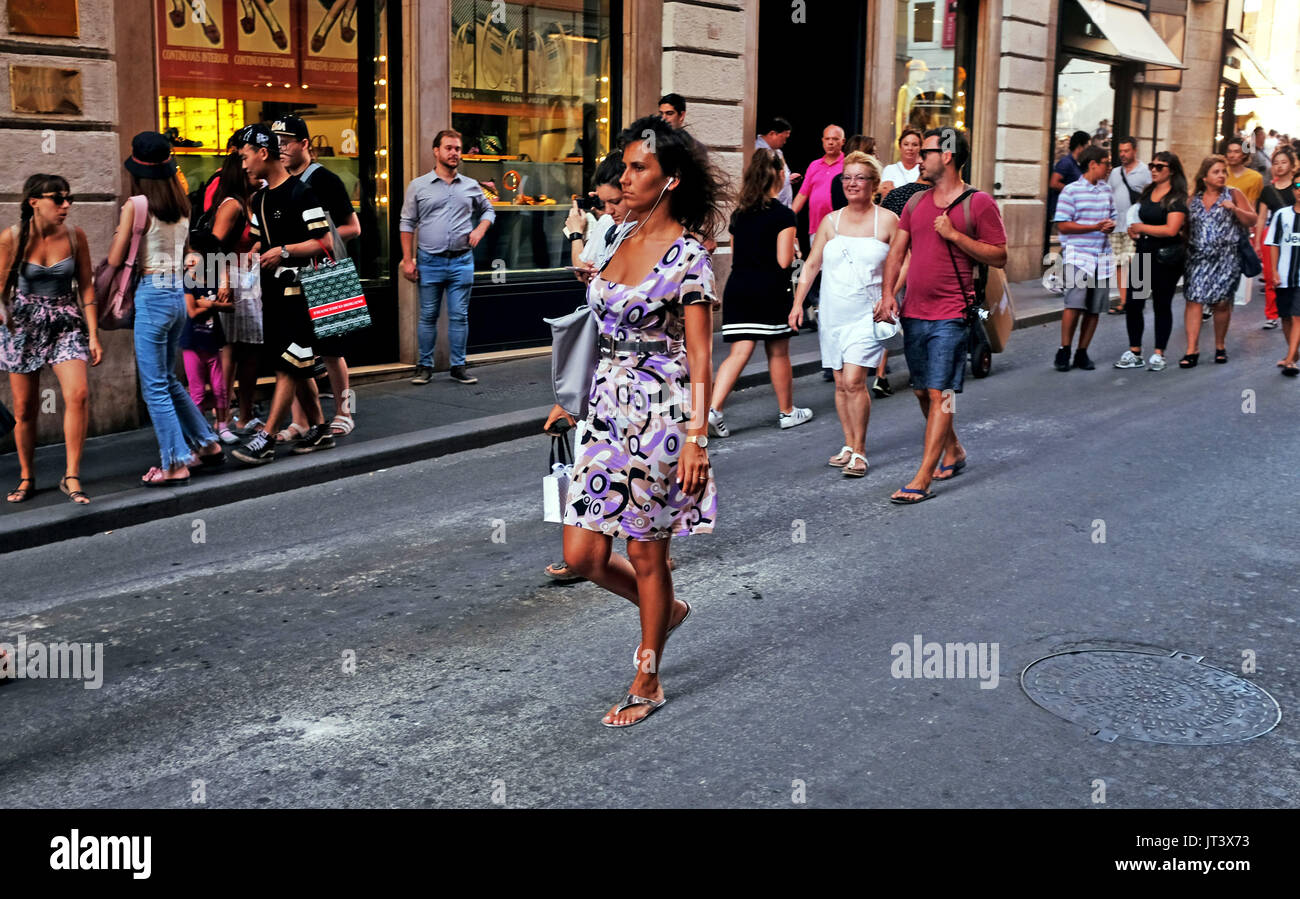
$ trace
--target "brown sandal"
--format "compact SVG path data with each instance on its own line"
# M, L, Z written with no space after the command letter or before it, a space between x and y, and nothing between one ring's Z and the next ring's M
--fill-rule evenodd
M59 490L68 496L73 503L81 505L89 504L91 500L89 496L81 490L71 490L66 483L70 480L76 480L80 483L80 479L78 475L67 475L60 481Z
M8 503L19 503L27 501L36 491L34 478L22 478L18 486L8 494L7 499ZM33 486L26 488L23 485L29 483Z

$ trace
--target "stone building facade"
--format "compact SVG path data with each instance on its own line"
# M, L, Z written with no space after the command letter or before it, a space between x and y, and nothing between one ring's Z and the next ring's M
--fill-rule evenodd
M1144 159L1157 147L1173 149L1192 165L1213 145L1224 73L1225 20L1241 0L701 0L613 0L607 7L616 46L609 126L620 127L656 109L660 95L677 92L687 99L687 128L709 147L719 167L737 184L752 150L760 115L782 114L797 124L786 154L791 168L801 170L819 153L818 134L827 122L877 137L881 159L892 161L906 71L947 67L948 95L937 101L949 121L960 121L972 139L971 182L997 198L1009 231L1009 282L1037 278L1048 243L1046 212L1048 174L1058 139L1059 73L1078 48L1068 47L1085 8L1139 13L1180 36L1169 47L1181 62L1177 91L1159 91L1135 80L1135 63L1114 62L1114 89L1114 124L1137 136ZM85 230L96 260L105 253L126 181L121 166L135 132L159 127L159 17L154 0L80 3L76 37L42 37L14 32L7 19L8 0L0 5L0 51L7 65L79 69L84 91L80 112L42 115L16 110L7 77L0 77L0 158L6 160L0 186L0 207L16 223L21 182L32 171L54 171L67 176L78 199L71 218ZM391 121L394 203L409 180L432 169L431 134L453 122L467 100L458 95L450 45L460 0L389 0L386 14L393 31ZM142 422L130 331L105 334L105 361L92 371L92 435L134 427ZM415 286L390 277L393 373L415 361L418 306ZM731 266L726 235L721 235L714 263L720 288ZM40 441L60 440L61 416L52 414L41 419ZM530 309L529 287L513 300ZM42 388L56 387L52 374L44 374ZM8 385L0 380L0 398L8 398Z

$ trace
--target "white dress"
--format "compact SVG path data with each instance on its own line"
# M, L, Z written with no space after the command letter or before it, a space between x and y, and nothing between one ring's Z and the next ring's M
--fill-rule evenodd
M837 232L842 209L833 213L832 223L836 233L823 248L818 328L822 367L838 370L846 363L867 367L877 366L884 351L884 342L897 333L898 326L894 323L873 321L874 307L881 297L882 268L890 246L874 236L865 237L841 235ZM878 233L879 206L873 222L873 235Z

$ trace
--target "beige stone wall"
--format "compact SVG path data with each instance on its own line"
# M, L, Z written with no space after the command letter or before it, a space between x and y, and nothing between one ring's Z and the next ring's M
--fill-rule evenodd
M751 16L757 17L757 0L725 0L703 3L669 0L663 3L661 95L674 91L687 99L686 128L709 148L711 159L737 187L742 177L747 149L753 145L753 135L746 132L746 105L753 106L753 98L747 98L747 86L750 76L745 57ZM715 236L721 245L713 257L718 290L722 290L731 263L726 232Z
M148 0L124 0L116 3L80 2L78 38L47 38L10 33L7 4L0 4L0 38L6 42L4 71L0 73L0 159L6 160L0 180L0 227L19 222L22 182L34 172L58 173L68 179L77 198L68 220L85 231L93 263L105 255L113 233L122 190L119 65L117 57L119 16L144 14L144 23L151 22ZM131 331L103 333L104 361L90 371L90 435L138 426L136 374ZM8 66L14 64L78 69L82 72L83 113L79 115L33 115L15 112L10 94ZM62 442L62 401L54 374L48 369L41 374L41 391L52 390L56 411L39 417L38 442ZM0 379L0 401L12 401L7 376ZM135 47L132 53L154 55L151 41L146 49ZM0 452L13 448L11 438L0 443ZM152 99L157 92L147 83L147 95Z
M1212 151L1217 127L1218 92L1223 60L1225 0L1211 0L1211 2L1188 2L1187 26L1183 62L1188 67L1183 73L1181 90L1170 95L1161 106L1160 123L1160 136L1164 144L1158 149L1170 149L1179 156L1190 176L1194 173L1201 159ZM1142 133L1151 133L1148 126Z
M1050 0L1002 0L1000 34L979 34L979 41L995 40L1000 51L996 110L976 111L978 126L996 128L992 191L1002 211L1008 237L1007 279L1013 282L1037 277L1041 273L1043 232L1046 207L1052 95L1054 88L1054 76L1057 3Z

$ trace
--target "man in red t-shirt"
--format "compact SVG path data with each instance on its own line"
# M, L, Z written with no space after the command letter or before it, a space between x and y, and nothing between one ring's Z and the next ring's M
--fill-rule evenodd
M923 459L915 477L890 497L895 504L912 504L932 498L930 481L951 479L966 466L966 454L955 433L955 393L961 393L965 367L968 332L965 316L967 298L974 295L974 261L1001 268L1007 261L1005 230L998 210L990 195L974 191L969 199L972 222L967 222L960 200L969 189L959 174L969 157L969 145L963 133L951 128L927 130L920 153L924 177L936 184L932 189L917 194L903 212L884 267L882 297L874 316L877 321L893 320L899 312L894 289L909 247L914 259L908 270L902 324L911 385L927 420Z

